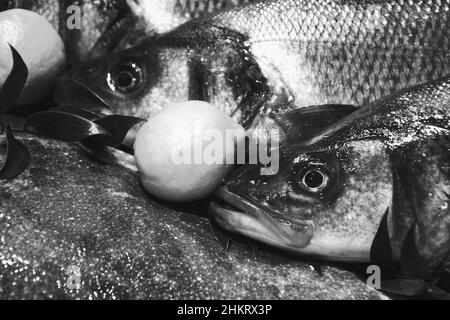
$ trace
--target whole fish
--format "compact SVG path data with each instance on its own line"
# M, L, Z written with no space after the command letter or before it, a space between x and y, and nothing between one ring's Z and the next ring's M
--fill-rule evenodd
M190 21L163 35L152 37L136 47L92 61L69 73L67 77L83 84L93 90L113 107L115 112L145 117L153 114L169 103L195 99L211 102L248 126L260 113L265 114L280 110L279 105L287 106L281 110L321 104L343 104L362 105L409 86L439 78L450 72L450 0L410 2L400 0L362 1L321 0L317 1L295 0L277 0L251 3L228 10L206 19ZM71 86L66 84L57 89L56 96L59 101L68 103L64 96Z
M65 43L69 62L73 64L91 57L108 53L117 46L126 33L134 28L136 20L125 0L60 0L56 1L42 0L8 0L0 2L0 11L17 8L31 10L45 17L61 35Z
M395 259L399 260L402 245L409 230L414 227L415 241L419 254L431 269L450 264L450 76L442 79L407 89L362 108L330 126L322 128L322 120L329 116L321 111L316 114L315 127L309 129L313 136L291 137L280 149L280 171L274 176L260 176L258 165L249 165L239 168L216 194L222 200L211 205L210 213L214 221L224 228L290 252L315 256L321 259L351 262L369 262L372 243L384 214L388 212L388 227ZM303 130L301 120L292 130Z

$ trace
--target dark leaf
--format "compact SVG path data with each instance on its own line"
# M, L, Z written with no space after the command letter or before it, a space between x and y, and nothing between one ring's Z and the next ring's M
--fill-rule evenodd
M394 280L385 280L381 282L381 291L390 294L407 297L416 297L424 294L428 290L428 286L426 282L422 280L398 279Z
M94 140L103 140L103 144L113 146L117 146L121 144L124 140L128 132L137 124L145 121L144 119L135 117L119 115L110 115L97 120L94 122L96 123L104 128L111 133L112 137L99 137Z
M383 279L392 278L395 274L395 266L391 243L389 234L388 229L388 222L389 210L388 208L381 222L372 244L370 253L371 257L371 263L379 266L381 270Z
M30 155L28 150L25 145L21 142L15 139L9 127L7 127L6 132L7 151L5 160L3 166L0 170L0 180L10 180L15 178L28 168L30 161Z
M56 80L55 85L56 90L54 96L55 101L64 106L81 107L88 110L97 110L101 111L106 109L107 110L111 109L107 102L96 93L92 90L83 84L75 80L66 78L60 78Z
M405 240L402 246L401 251L400 267L403 275L410 278L427 279L430 277L426 263L420 255L417 248L415 238L415 224L413 224L406 236Z
M100 113L96 113L95 111L88 110L81 108L69 106L59 106L57 107L52 109L52 111L56 111L73 114L89 120L93 121L97 120L102 117L105 116Z
M31 133L67 142L74 142L81 141L90 137L101 135L109 137L111 136L109 132L99 125L89 120L73 114L56 111L46 111L32 115L27 121L25 125L25 130Z
M434 281L433 285L443 289L443 290L447 290L445 291L450 292L450 270L445 269L440 271L438 276L436 280Z
M27 67L19 53L10 45L13 57L13 66L11 72L5 82L0 92L0 113L6 112L16 101L19 97L26 83L28 76L28 71Z

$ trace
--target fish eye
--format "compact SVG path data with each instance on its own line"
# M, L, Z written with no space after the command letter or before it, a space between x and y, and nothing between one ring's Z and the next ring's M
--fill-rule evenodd
M0 0L0 11L3 11L11 9L18 8L22 7L22 0Z
M111 72L108 75L108 84L113 91L119 91L123 93L130 93L134 92L139 88L143 81L143 72L141 68L135 63L130 63L122 64L117 67Z
M329 180L329 176L322 168L316 167L318 168L309 168L305 170L300 171L299 174L297 183L298 183L300 188L304 189L309 192L313 193L317 193L323 191L328 185Z
M311 170L306 173L302 181L304 185L312 190L316 190L321 189L325 186L326 186L328 178L324 173L319 170L315 169L317 170Z

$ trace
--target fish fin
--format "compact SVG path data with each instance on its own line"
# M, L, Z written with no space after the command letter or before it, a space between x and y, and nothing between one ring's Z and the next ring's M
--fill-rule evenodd
M381 281L381 286L380 290L385 293L388 294L406 298L408 297L412 298L421 296L427 292L428 288L427 283L421 280L415 279L394 279L390 280L385 280Z
M448 259L448 249L450 245L450 222L441 219L443 212L441 208L448 200L447 196L450 180L450 137L444 132L437 130L435 134L429 134L404 144L391 151L391 156L393 167L393 176L392 235L392 243L400 260L406 256L408 261L414 258L417 269L413 270L407 269L408 273L423 273L426 266L442 264L442 260ZM441 245L436 247L431 244L436 241L431 237L438 236ZM439 224L433 224L429 221L443 221ZM412 262L402 264L404 268ZM419 257L425 260L417 262Z
M312 137L324 129L329 126L359 109L359 107L351 105L344 105L331 104L327 105L323 105L311 106L286 112L273 117L274 121L284 134L284 142L292 141L293 140L298 141L299 139L304 140Z
M379 266L382 271L383 278L388 279L393 278L396 274L394 258L392 250L391 241L389 233L388 223L389 211L389 207L383 217L372 244L370 252L371 259L371 263Z
M402 271L402 275L409 278L424 279L430 279L430 274L427 266L424 260L420 255L417 248L416 241L415 233L416 229L416 224L413 224L408 233L402 246L401 251L400 266Z

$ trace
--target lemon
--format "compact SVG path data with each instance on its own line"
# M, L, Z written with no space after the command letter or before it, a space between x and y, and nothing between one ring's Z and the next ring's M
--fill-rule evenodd
M29 71L29 76L23 92L17 103L18 105L31 104L36 102L48 95L53 85L55 78L64 70L65 64L65 50L63 42L56 30L50 24L45 18L29 10L17 9L12 9L0 13L0 87L1 87L11 71L13 63L11 51L8 44L10 44L19 52L27 66Z
M199 101L188 101L188 102L167 106L159 113L151 117L138 132L134 146L136 160L140 173L142 184L148 192L162 199L175 202L184 202L197 200L208 196L216 189L234 166L235 147L244 141L245 131L242 127L215 107L205 102Z

